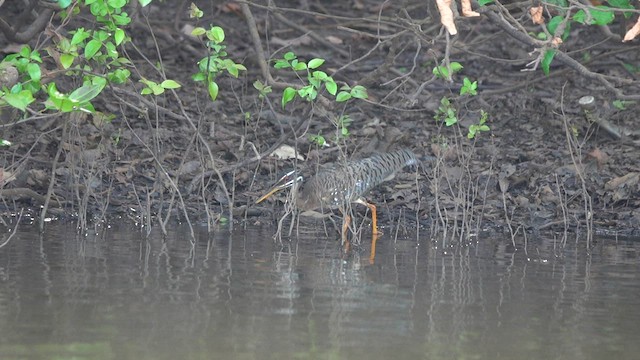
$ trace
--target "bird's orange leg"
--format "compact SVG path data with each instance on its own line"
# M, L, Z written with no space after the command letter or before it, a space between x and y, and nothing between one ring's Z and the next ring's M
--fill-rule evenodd
M370 203L366 203L366 206L370 209L371 213L372 221L372 233L373 235L377 235L379 234L377 226L377 209L375 205Z
M343 212L343 217L342 236L342 241L343 245L348 243L348 239L347 234L351 220L351 216L347 214Z
M376 245L378 237L377 233L372 235L371 246L371 250L369 259L369 263L372 265L373 265L375 261L376 249Z

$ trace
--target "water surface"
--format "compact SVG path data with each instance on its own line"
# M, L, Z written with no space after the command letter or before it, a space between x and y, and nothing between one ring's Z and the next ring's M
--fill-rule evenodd
M336 239L310 233L281 243L273 240L271 228L197 233L196 242L189 241L187 228L175 227L166 238L154 231L149 238L133 226L121 224L90 234L77 234L73 225L50 224L45 235L23 226L0 253L0 359L421 359L637 359L640 352L638 337L640 330L640 242L598 239L592 249L571 240L564 249L552 240L531 241L514 249L508 239L483 239L473 243L444 249L432 241L411 236L400 240L387 235L379 239L374 264L370 263L367 244L345 255Z

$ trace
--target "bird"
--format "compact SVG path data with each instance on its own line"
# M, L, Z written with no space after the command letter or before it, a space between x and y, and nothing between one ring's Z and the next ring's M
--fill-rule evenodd
M290 171L283 176L262 196L256 200L256 204L260 203L279 191L289 188L293 189L293 204L300 211L317 210L323 211L337 208L341 211L345 219L342 230L344 242L346 238L346 234L350 221L349 211L351 204L355 203L367 206L371 210L372 226L372 232L375 237L378 233L377 224L377 213L375 205L366 201L364 197L371 189L392 178L405 167L417 165L419 161L415 154L409 149L404 148L388 152L375 154L366 158L330 164L319 169L316 174L307 179L297 170Z

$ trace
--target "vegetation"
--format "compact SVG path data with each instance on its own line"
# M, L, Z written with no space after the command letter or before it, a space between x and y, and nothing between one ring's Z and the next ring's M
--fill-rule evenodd
M184 218L191 212L207 214L208 224L233 223L234 206L247 196L248 166L255 165L284 143L296 140L321 147L360 148L367 139L391 137L392 129L399 129L404 142L421 149L432 143L442 147L427 149L442 157L448 150L473 156L477 147L490 146L496 135L512 129L504 126L505 108L513 107L521 117L536 106L543 111L545 104L511 93L535 94L540 83L551 84L557 76L566 76L574 94L602 88L607 111L628 114L637 108L639 66L627 47L612 51L600 45L633 40L632 25L638 18L637 2L623 0L590 2L566 0L548 0L526 9L501 1L478 1L480 6L445 24L444 12L425 11L424 4L404 7L394 3L380 9L377 18L354 10L349 21L335 14L247 4L224 3L202 10L193 4L141 1L113 0L60 0L46 8L34 0L26 0L41 17L32 18L34 31L1 16L0 30L7 39L21 45L0 60L0 115L7 126L35 138L15 136L7 130L2 134L7 174L24 168L34 150L44 148L48 154L58 154L48 168L40 166L21 178L35 175L35 170L51 174L50 182L22 182L18 188L34 188L47 199L60 198L59 206L81 205L79 213L105 214L111 194L129 197L147 225L152 217L164 224L177 207ZM570 123L573 140L586 137L570 147L576 155L595 130L579 123ZM490 171L484 168L472 170L474 156L461 162L468 171L464 181L475 182L474 173ZM562 108L545 109L549 114L564 114L564 93L555 82L547 88L562 94ZM632 197L622 192L603 201L602 208ZM152 17L160 14L164 21L175 15L173 28L160 26ZM333 34L324 27L309 29L311 19L321 23L332 21ZM595 192L584 175L581 190L586 198ZM462 192L449 194L454 205L468 200ZM498 55L475 48L481 44L496 50L515 51ZM134 156L137 151L153 159L152 166ZM471 32L466 25L458 36L456 26L464 22L480 30ZM440 12L445 31L424 25L437 23ZM300 16L298 23L282 15L286 12ZM488 64L497 64L499 70L488 76ZM127 167L111 161L128 157ZM71 184L55 176L68 173ZM0 7L19 13L5 1ZM526 79L509 83L507 75ZM98 162L85 154L96 150ZM483 167L494 162L486 160L474 165ZM19 162L11 154L22 154ZM465 189L478 190L476 184ZM158 9L172 10L161 14Z

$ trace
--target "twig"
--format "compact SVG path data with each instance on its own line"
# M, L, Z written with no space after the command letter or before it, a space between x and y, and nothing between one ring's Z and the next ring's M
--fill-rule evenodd
M603 84L608 89L612 91L619 99L634 100L640 99L640 95L626 95L619 89L614 86L607 78L609 78L621 84L632 84L634 80L615 77L609 77L591 71L570 56L558 49L555 49L556 53L555 58L576 71L581 75L587 78L595 80ZM521 42L529 46L541 49L549 46L546 42L531 38L526 32L519 31L510 24L499 15L488 7L478 8L479 12L483 14L496 25L505 31L508 35Z
M66 121L63 126L62 136L61 136L57 152L53 160L51 171L51 176L47 193L45 201L41 211L39 222L39 230L44 232L44 226L46 214L50 203L52 194L53 194L55 181L56 177L56 170L57 166L63 147L67 132L67 127L68 125Z
M6 240L1 244L0 243L0 248L2 248L7 245L17 232L18 227L20 223L23 214L23 210L25 209L21 209L17 220L16 219L16 224L13 230Z

